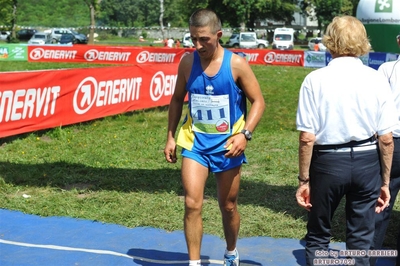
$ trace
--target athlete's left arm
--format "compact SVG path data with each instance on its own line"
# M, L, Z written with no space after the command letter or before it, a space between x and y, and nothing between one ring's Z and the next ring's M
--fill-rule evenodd
M234 54L231 61L233 77L245 94L251 105L246 121L244 128L253 132L254 131L262 116L265 108L265 103L263 95L261 91L259 83L255 75L250 66L245 59L235 54Z
M250 102L251 106L248 114L246 119L244 128L252 132L254 131L262 116L265 108L265 102L258 82L252 70L248 64L245 59L233 53L231 62L232 72L234 79L239 86L243 91ZM230 150L224 155L227 157L233 157L241 155L244 151L247 145L247 141L243 134L238 134L229 138L227 142L225 147L231 146Z

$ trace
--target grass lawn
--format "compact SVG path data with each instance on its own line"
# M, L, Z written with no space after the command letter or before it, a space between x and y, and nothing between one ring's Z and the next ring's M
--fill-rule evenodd
M163 152L166 135L168 107L136 111L74 125L36 132L0 139L0 207L43 216L65 216L118 224L129 227L148 226L170 230L183 230L183 193L180 181L180 163L168 164L164 158ZM312 69L307 68L257 65L252 67L260 83L267 105L264 115L246 151L249 163L244 165L239 198L239 206L242 222L239 237L262 236L302 239L306 232L306 211L298 207L294 197L297 187L297 165L298 133L295 128L295 119L299 87L303 79ZM205 188L204 216L204 233L223 236L222 228L216 195L215 180L211 174ZM0 71L89 66L81 64L72 64L0 62ZM335 214L333 226L333 241L345 242L345 219L342 205ZM395 248L396 231L400 223L399 203L397 200L385 243L386 247ZM31 198L24 198L22 194L29 194Z

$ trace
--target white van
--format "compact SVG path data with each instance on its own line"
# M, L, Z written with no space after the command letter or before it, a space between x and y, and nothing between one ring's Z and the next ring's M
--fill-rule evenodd
M294 47L294 29L290 28L276 28L274 32L272 47L273 49L288 50L292 50Z

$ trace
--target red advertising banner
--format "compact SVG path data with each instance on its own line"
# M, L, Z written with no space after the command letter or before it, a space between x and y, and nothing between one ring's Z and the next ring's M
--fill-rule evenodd
M234 49L231 51L237 52L241 52L245 53L249 64L277 65L294 66L304 66L304 50L279 50L257 49Z
M195 49L169 48L162 48L124 46L118 47L112 46L90 45L58 46L60 45L46 45L44 46L28 46L28 61L33 62L77 62L107 64L129 64L133 65L150 64L160 64L179 63L182 57ZM245 53L250 64L278 65L293 66L304 66L304 51L300 50L279 50L257 49L232 49L232 51Z
M179 63L182 57L192 51L194 49L161 48L141 47L125 46L117 47L113 46L91 45L78 45L68 46L52 45L34 46L28 46L28 62L76 62L106 64L128 64L132 65L145 64L158 64Z
M0 73L1 84L0 89L0 137L4 137L17 134L87 121L98 118L123 113L129 111L137 110L160 106L168 105L176 84L178 63L158 65L94 68L40 71Z
M71 46L28 46L28 61L43 62L80 62L129 64L133 66L125 66L20 72L0 72L0 137L4 137L28 132L72 124L130 111L168 105L176 84L178 64L183 56L193 51L193 49L184 49L141 47L122 47L77 45ZM235 49L234 52L244 52L250 64L304 66L304 51L289 51L258 49Z

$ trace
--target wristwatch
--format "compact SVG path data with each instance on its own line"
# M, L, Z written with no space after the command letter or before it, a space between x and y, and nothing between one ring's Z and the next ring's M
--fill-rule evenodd
M243 133L246 139L246 140L250 141L252 138L252 132L248 130L244 129L239 133Z

